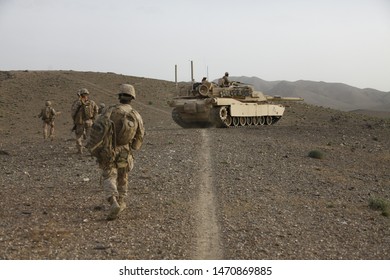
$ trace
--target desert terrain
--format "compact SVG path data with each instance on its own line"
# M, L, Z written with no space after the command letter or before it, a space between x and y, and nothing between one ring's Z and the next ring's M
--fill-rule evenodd
M171 260L184 259L288 259L353 259L390 259L390 219L385 212L369 207L371 200L390 201L390 119L345 112L299 102L286 104L285 114L276 125L238 128L183 129L174 123L171 117L171 109L166 103L176 95L175 84L171 82L109 73L62 71L1 71L0 79L0 260L39 260L140 259L144 260L165 259ZM70 108L78 89L84 87L90 91L92 100L107 105L117 103L117 89L120 83L131 83L136 87L137 99L132 105L142 116L145 122L146 136L141 150L135 152L135 166L130 175L128 207L117 220L109 222L105 219L108 207L100 182L100 171L94 159L87 154L78 155L73 134ZM44 140L42 134L42 122L37 116L47 100L51 100L56 111L61 112L56 119L54 141ZM307 156L312 151L320 151L324 158L318 159Z

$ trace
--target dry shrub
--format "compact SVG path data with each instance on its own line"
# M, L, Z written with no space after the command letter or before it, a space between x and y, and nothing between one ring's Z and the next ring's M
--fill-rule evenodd
M323 152L317 150L313 150L308 153L308 157L318 159L323 159L325 156Z
M380 198L370 198L369 203L369 207L374 210L381 211L383 216L388 217L390 216L390 202L384 199Z

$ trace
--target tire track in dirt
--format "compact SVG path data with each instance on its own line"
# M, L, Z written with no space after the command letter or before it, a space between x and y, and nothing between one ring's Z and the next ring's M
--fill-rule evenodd
M199 174L195 174L199 179L199 193L195 207L196 218L197 222L196 237L196 247L194 259L200 259L204 260L211 259L222 259L223 255L220 243L219 227L216 212L216 204L215 193L212 178L212 166L211 162L210 139L207 129L201 129L201 143L199 155L199 161L200 165Z

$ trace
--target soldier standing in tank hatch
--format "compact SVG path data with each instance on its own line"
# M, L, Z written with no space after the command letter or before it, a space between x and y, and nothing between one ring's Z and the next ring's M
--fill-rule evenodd
M71 113L74 124L73 130L75 131L76 137L76 145L78 153L81 154L83 153L83 140L87 139L89 135L90 130L96 117L98 113L98 107L94 101L89 99L89 91L85 88L81 88L78 92L79 99L74 102L71 109Z
M227 72L225 72L225 75L220 79L219 84L222 87L229 87L231 85L231 81L229 79L229 73Z

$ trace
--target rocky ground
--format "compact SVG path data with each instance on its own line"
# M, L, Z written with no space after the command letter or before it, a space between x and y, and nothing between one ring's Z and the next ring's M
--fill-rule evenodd
M173 122L170 115L171 110L165 103L175 95L175 85L170 82L105 73L63 71L43 72L0 72L0 259L225 259L390 259L390 218L369 207L369 202L372 198L390 201L390 176L388 170L390 163L390 119L377 118L298 103L288 104L284 117L276 125L244 128L215 129L182 129ZM106 222L107 207L100 184L100 172L93 158L86 155L77 155L71 128L70 107L78 89L84 87L89 88L93 101L109 104L116 103L115 91L120 83L133 83L139 96L134 106L143 116L147 133L142 149L135 153L135 167L131 174L128 207L118 220ZM37 116L46 99L52 100L54 107L61 112L56 121L56 136L54 141L43 141L40 121ZM325 158L317 159L307 156L313 150L321 151Z

